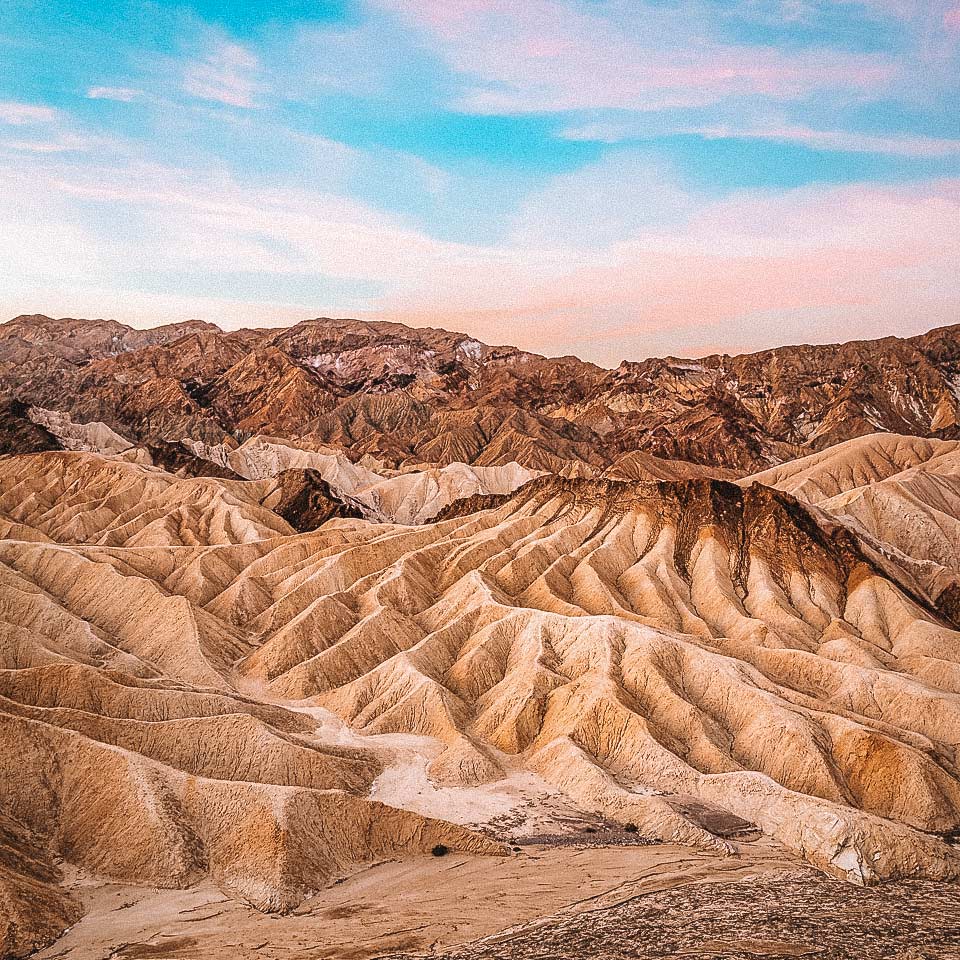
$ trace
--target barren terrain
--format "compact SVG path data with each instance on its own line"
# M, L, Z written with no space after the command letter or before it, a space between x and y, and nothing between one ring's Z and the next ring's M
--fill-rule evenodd
M950 956L960 868L960 446L950 438L871 432L753 473L723 464L666 461L644 451L593 463L590 444L541 455L387 463L350 445L331 446L278 429L239 436L181 435L161 459L156 435L125 438L111 426L45 407L22 419L33 451L0 456L0 955L62 957L459 955L464 956ZM54 351L55 365L108 363L180 376L160 334L96 361L96 326ZM386 354L348 338L351 361L321 358L315 325L275 341L343 385ZM466 367L489 355L442 331L429 331L430 350L459 352ZM259 333L214 342L242 365ZM410 382L378 382L363 397L409 397ZM269 354L293 378L282 397L299 396L302 377Z

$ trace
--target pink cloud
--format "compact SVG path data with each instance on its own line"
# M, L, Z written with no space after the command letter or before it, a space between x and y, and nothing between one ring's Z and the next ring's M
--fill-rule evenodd
M183 88L188 93L201 99L214 101L239 108L251 108L255 106L254 99L257 87L254 75L259 63L255 55L240 44L223 42L203 60L190 62L184 72Z
M960 33L960 4L946 11L943 17L943 25L948 31Z
M895 156L937 158L960 154L960 140L917 136L879 136L841 130L820 130L800 125L780 125L764 127L719 126L675 126L658 129L661 134L688 134L710 139L729 138L763 140L797 143L817 149L843 152L888 154ZM650 136L650 126L628 122L594 121L564 130L560 135L566 139L613 143Z
M825 50L806 50L801 54L772 47L725 44L711 38L685 13L626 3L613 4L617 18L586 13L556 0L527 0L522 5L508 0L377 0L398 15L411 20L430 35L452 66L475 82L459 105L476 112L499 112L609 108L644 110L712 103L727 96L759 94L779 99L797 98L817 89L854 89L874 91L890 83L897 74L897 65L880 57Z
M727 351L809 340L816 328L819 340L878 335L956 321L960 313L960 246L955 227L960 218L960 181L944 181L904 189L855 187L807 189L779 196L749 195L706 206L683 227L664 234L651 229L602 251L568 251L562 272L546 280L501 276L457 290L435 289L421 302L411 290L400 294L379 315L424 324L463 328L490 342L511 342L548 354L575 352L610 366L625 357L682 352L702 353L722 343Z
M83 289L104 291L114 313L144 309L136 292L136 278L162 272L232 276L240 271L258 276L265 318L280 299L277 290L330 290L335 283L369 292L315 303L305 312L374 315L469 332L489 342L503 342L550 354L574 352L607 365L649 354L697 353L722 344L727 350L763 347L775 342L866 336L956 321L960 315L960 179L896 186L811 187L779 194L747 192L719 201L705 201L666 181L664 172L632 165L566 173L521 213L524 225L537 218L544 229L515 230L501 245L453 244L357 201L309 189L250 188L230 181L220 170L206 174L139 164L61 162L41 155L27 167L0 158L0 291L42 288L52 297ZM141 227L138 245L118 240L115 224L133 216ZM632 193L612 186L607 197L597 199L597 183L641 183ZM632 209L649 206L631 221L618 216L617 202ZM605 220L610 228L584 230L584 223Z

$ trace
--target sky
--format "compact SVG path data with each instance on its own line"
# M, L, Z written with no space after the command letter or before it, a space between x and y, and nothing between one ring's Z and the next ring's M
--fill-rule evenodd
M0 318L26 313L112 318L140 326L198 317L228 327L287 324L315 316L350 316L438 326L552 355L574 354L606 366L647 356L742 352L783 344L911 334L960 319L960 0L97 0L4 0L0 14Z

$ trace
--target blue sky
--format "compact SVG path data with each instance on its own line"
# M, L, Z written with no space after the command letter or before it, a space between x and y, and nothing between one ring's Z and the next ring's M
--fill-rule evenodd
M7 0L0 24L0 304L4 317L23 312L107 316L141 325L197 316L230 326L283 323L319 314L382 317L440 325L551 354L571 352L611 366L624 357L754 349L777 343L913 332L960 318L960 5L954 0L301 0L285 3Z

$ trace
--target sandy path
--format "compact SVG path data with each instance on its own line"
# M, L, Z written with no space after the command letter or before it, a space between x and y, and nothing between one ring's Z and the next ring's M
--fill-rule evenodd
M398 951L421 952L448 948L555 913L616 904L636 895L703 881L719 881L795 873L800 869L770 842L744 845L740 857L722 859L674 845L630 847L558 848L534 847L507 859L452 855L442 858L419 858L375 864L320 893L288 916L265 915L225 897L208 881L189 890L164 891L119 885L80 885L77 889L89 908L86 916L54 945L36 956L43 959L94 960L148 958L311 958L329 960L361 960Z

